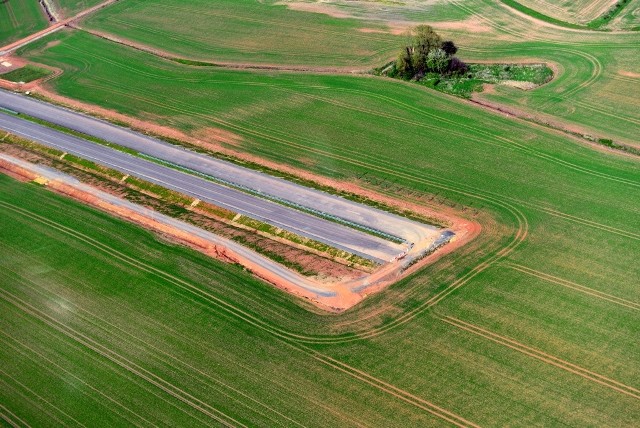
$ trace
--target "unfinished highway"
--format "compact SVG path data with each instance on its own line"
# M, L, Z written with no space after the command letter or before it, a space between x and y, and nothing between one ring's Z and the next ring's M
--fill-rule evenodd
M281 228L378 262L384 262L400 254L406 245L400 245L367 233L266 200L214 182L201 177L184 172L61 132L7 113L0 113L0 129L45 146L51 147L159 185Z
M83 114L15 93L0 90L0 107L22 113L107 141L129 148L153 157L167 161L242 187L313 210L331 215L359 225L386 233L414 243L435 237L439 233L437 228L320 191L300 185L228 162L190 151L183 148Z

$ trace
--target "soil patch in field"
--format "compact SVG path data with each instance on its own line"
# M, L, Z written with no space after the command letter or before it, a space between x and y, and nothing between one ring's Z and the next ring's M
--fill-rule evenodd
M628 71L621 70L617 72L619 75L632 78L640 79L640 73Z
M465 20L459 21L448 21L434 22L430 24L436 29L443 30L458 30L473 33L480 33L489 32L493 30L490 26L480 19L475 17L472 17Z
M313 2L315 3L299 2L291 2L287 1L283 2L276 3L276 5L283 5L292 10L296 11L316 13L320 13L331 17L338 18L349 18L353 16L333 5L327 3Z

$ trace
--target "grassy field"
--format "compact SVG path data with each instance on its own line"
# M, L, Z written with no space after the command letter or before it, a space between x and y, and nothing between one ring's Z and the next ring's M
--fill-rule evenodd
M29 0L11 0L0 2L0 47L20 39L30 34L43 29L47 27L47 20L43 10L37 1Z
M102 2L104 0L53 0L56 8L64 18L68 18L73 16L84 10L88 9Z
M103 12L89 17L83 24L90 28L117 35L179 57L185 57L193 60L227 62L242 62L248 60L253 63L337 66L369 66L385 60L390 55L394 55L398 44L397 37L384 33L384 26L374 23L369 28L383 33L362 32L368 26L355 20L334 18L320 14L311 14L292 10L280 5L267 6L262 3L249 0L221 0L214 2L203 0L192 1L187 4L173 0L160 0L150 1L133 0L113 5Z
M65 71L50 84L63 95L199 135L203 129L220 128L243 137L230 148L432 206L452 206L481 222L484 232L470 244L340 316L319 314L302 303L250 278L238 268L218 264L189 251L159 243L150 234L44 192L41 188L2 179L0 211L15 227L0 230L2 274L4 359L12 364L3 373L7 407L23 419L38 422L39 405L64 421L104 420L203 425L212 414L250 425L371 425L375 426L492 425L630 426L640 417L640 372L637 366L640 302L638 254L640 250L640 177L637 158L599 151L559 133L479 109L466 102L409 83L374 77L238 71L180 65L76 31L60 33L34 45L22 55ZM581 55L578 47L552 53L566 67L555 85L569 91L589 63L576 62L573 78L569 64ZM60 382L44 382L37 374L49 360L62 366L53 374ZM546 55L547 42L530 42L536 57ZM491 52L466 48L479 58ZM26 343L23 331L34 331Z
M564 21L582 24L586 24L595 19L607 11L615 2L611 0L582 0L574 1L566 0L562 1L536 0L519 0L520 3L530 8L544 13L554 18Z
M0 176L0 213L13 227L0 229L2 329L2 402L17 417L34 425L53 420L65 424L173 424L197 426L223 421L236 425L372 426L449 425L451 420L465 427L467 421L482 425L506 424L631 425L640 415L637 404L640 375L636 363L639 307L633 272L619 270L621 265L633 266L634 240L524 208L528 235L521 249L471 278L467 265L492 258L481 246L509 245L489 231L472 248L441 261L439 265L411 278L348 314L337 316L314 314L292 298L248 277L240 268L220 264L189 250L162 243L147 232L50 193L40 187ZM585 259L573 264L559 253L574 257L591 250L595 240L603 256L589 261L603 267L596 282L575 272ZM511 219L496 206L493 220L485 217L483 224L507 234ZM444 301L425 307L428 301L462 280L464 286ZM617 260L607 261L611 253L622 254ZM581 290L577 280L591 287Z
M12 227L0 229L0 355L0 414L38 426L52 420L59 424L133 424L287 426L633 426L640 417L640 347L640 264L640 171L638 158L605 150L559 132L487 110L412 83L372 76L244 71L182 65L75 30L65 30L22 49L21 56L65 71L47 84L58 94L173 128L239 152L350 183L436 209L451 208L481 223L484 232L471 243L341 315L327 315L248 276L241 268L220 264L189 250L161 242L151 234L38 188L0 175L0 219ZM640 33L614 33L574 30L534 21L490 0L471 0L433 4L408 0L406 4L334 1L326 12L347 14L348 19L287 9L272 2L129 1L108 8L82 24L193 59L317 66L378 66L395 54L397 36L357 31L433 18L440 32L460 45L459 57L470 62L548 62L557 72L554 80L532 91L496 86L483 94L481 99L536 114L598 137L637 145L640 125L636 112L640 93L637 51ZM221 129L238 137L227 144L215 139ZM312 55L305 49L313 36ZM296 39L302 28L313 29Z
M8 80L14 82L30 82L47 76L51 74L51 71L29 65L23 67L12 71L7 73L0 74L0 79Z
M557 78L533 92L502 86L482 97L491 102L508 106L565 129L619 143L636 145L640 124L635 112L635 102L640 96L639 60L636 52L640 34L567 29L561 26L534 20L503 4L487 0L453 1L446 5L426 5L421 12L419 3L409 1L406 5L358 3L337 0L319 10L326 13L310 13L293 10L268 2L234 1L232 6L225 0L213 4L196 2L186 6L171 0L156 0L152 2L133 1L117 4L89 18L83 25L91 30L109 33L186 59L255 64L277 64L330 67L335 66L373 67L382 65L395 57L401 38L390 33L363 33L357 30L364 28L399 31L417 22L429 22L445 37L455 40L461 47L459 55L464 61L509 62L547 62L557 69ZM627 19L627 29L637 10L637 3L632 0L615 19ZM187 20L194 23L190 27L176 24ZM300 36L301 32L313 37L314 41Z

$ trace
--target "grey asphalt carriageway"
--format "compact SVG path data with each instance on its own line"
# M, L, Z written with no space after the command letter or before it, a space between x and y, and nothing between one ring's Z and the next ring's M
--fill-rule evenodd
M299 211L272 201L266 200L185 172L147 160L46 127L11 114L0 112L0 129L34 142L92 161L99 164L159 185L281 228L300 235L320 241L332 246L378 262L385 262L400 254L406 245L400 245L356 229Z
M284 280L313 292L320 296L332 296L336 293L281 265L229 239L224 238L185 222L175 219L93 188L80 182L72 177L50 168L34 165L16 158L0 153L0 159L4 160L34 172L50 180L57 180L68 183L75 188L96 195L99 199L114 205L123 207L143 215L165 225L173 227L229 249L250 261L255 263Z
M398 237L409 243L417 243L426 240L435 240L441 232L438 228L411 220L400 216L282 179L192 151L77 112L5 90L0 90L0 107L25 114L135 150L139 152L207 175L237 186L247 188L270 197L281 200L394 236Z

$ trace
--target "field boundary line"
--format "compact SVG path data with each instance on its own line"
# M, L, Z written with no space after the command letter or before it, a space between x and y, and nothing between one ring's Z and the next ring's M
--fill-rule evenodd
M497 334L473 324L461 320L450 316L445 316L438 319L444 322L456 327L504 346L553 366L577 375L631 397L640 400L640 390L597 373L544 352L532 347L527 346L508 337Z
M564 287L569 288L594 297L622 306L638 311L640 311L640 303L634 302L581 285L559 277L555 276L512 262L508 262L503 265L509 268L538 278Z

